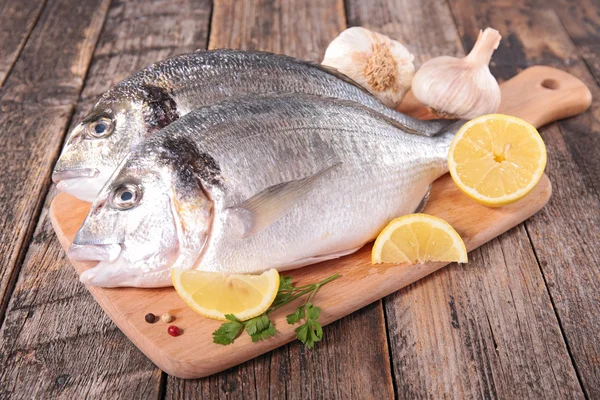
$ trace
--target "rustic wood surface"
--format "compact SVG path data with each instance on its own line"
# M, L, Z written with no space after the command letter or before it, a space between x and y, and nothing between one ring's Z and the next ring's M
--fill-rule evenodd
M217 329L220 323L200 316L187 307L172 288L152 289L121 288L111 289L88 287L94 298L129 339L160 368L171 375L183 378L198 378L222 371L289 342L294 336L293 327L285 323L284 316L293 310L293 304L271 315L279 334L266 342L252 343L246 335L237 340L235 344L227 347L207 345L200 337L209 340L213 331ZM434 263L409 267L399 266L371 267L369 245L363 250L346 257L288 272L299 285L319 281L335 273L342 275L339 279L320 290L318 304L324 310L320 322L325 325L367 305L439 269L442 265ZM449 222L461 235L468 249L472 250L515 226L542 208L548 200L551 190L547 177L541 180L535 191L515 205L498 209L483 207L468 199L453 183L448 174L434 182L429 201L423 212L437 216ZM538 127L563 116L574 115L584 111L590 106L589 90L580 80L565 72L546 66L535 66L525 70L501 85L502 97L514 101L501 104L499 112L518 116ZM53 200L49 213L51 221L61 245L67 250L89 211L90 204L62 193ZM178 326L189 333L175 340L167 335L162 324L148 325L142 316L149 310L159 314L169 312L176 316ZM96 263L72 262L79 274ZM541 83L551 81L555 89L545 88ZM368 355L383 353L369 350ZM353 296L344 295L351 292Z
M389 323L389 332L392 354L399 354L400 361L394 364L394 374L397 384L397 394L418 397L424 393L438 393L454 397L483 398L529 398L552 397L573 398L582 395L542 278L533 250L526 233L521 227L511 231L470 254L472 258L466 267L454 264L391 296L384 301ZM377 3L355 1L350 9L349 23L380 30L409 44L414 41L421 41L421 37L412 35L422 24L420 15L428 15L431 9L436 9L438 32L424 36L433 43L425 49L425 60L440 53L437 48L455 46L454 55L465 55L453 21L456 17L447 5L433 2L409 1L401 11L394 2L384 0ZM411 13L418 17L414 20L404 18ZM503 74L504 79L513 75L519 70L515 69L510 75ZM473 42L463 45L469 50ZM504 36L501 46L508 42ZM552 370L561 371L553 375Z
M91 56L108 7L108 0L91 0L86 7L73 5L71 0L56 0L45 5L37 23L0 91L0 124L2 131L0 138L0 168L3 172L0 187L0 201L2 209L0 217L0 318L4 317L4 311L25 254L42 205L50 184L51 170L56 159L75 104L79 95ZM63 28L67 24L71 33L65 39ZM20 2L13 1L14 6L5 6L9 10L17 9Z
M37 216L28 220L35 232L27 245L20 246L26 254L24 261L18 259L20 272L0 333L0 397L46 398L123 397L127 393L134 393L140 398L154 398L164 391L165 376L128 340L103 312L86 289L77 283L77 276L70 266L47 218L47 208L56 191L51 190L45 201L36 227ZM150 4L144 0L133 2L102 3L103 9L94 16L105 24L91 49L84 71L87 75L83 91L74 93L73 104L79 99L71 125L78 122L101 93L134 71L158 59L206 46L211 7L209 1L167 0ZM16 116L2 112L2 117L14 118L14 134L0 136L4 147L4 140L19 138L19 152L36 151L37 158L18 160L25 165L17 165L8 151L3 152L1 161L4 169L15 168L14 173L31 174L25 166L47 155L48 137L22 124L30 118L46 129L55 129L59 142L52 157L43 170L45 189L50 185L50 172L62 139L67 132L72 104L60 128L52 121L57 117L47 111L42 115L22 113ZM10 201L18 200L17 194L33 190L18 180L2 183L2 219L9 210ZM16 231L7 227L16 223L8 220L2 227L2 267L0 277L8 274L5 246L17 247L9 233ZM80 20L81 29L90 29L91 2L86 2L80 14L71 16L72 20ZM63 51L75 51L79 46L75 43L55 42L62 50L46 63L51 63L64 56ZM59 9L68 14L69 5L63 2L43 11ZM64 14L51 20L50 24L65 27ZM0 92L3 101L8 95L3 92L17 72L13 72ZM45 193L37 196L22 196L22 200L44 199ZM24 185L16 190L10 187L15 184ZM27 136L37 140L27 144ZM69 70L61 72L67 80ZM40 65L40 71L47 67Z
M151 398L267 398L300 397L390 398L393 391L399 398L479 398L600 397L600 247L600 153L600 70L599 66L600 6L597 0L447 1L243 1L171 1L147 2L51 0L31 1L1 0L0 9L0 107L2 184L0 192L0 398L101 398L109 396ZM547 173L555 189L549 205L530 220L473 253L468 267L450 266L384 300L326 327L328 338L317 351L306 351L294 343L223 373L202 380L183 381L162 375L111 323L77 279L55 239L47 219L47 209L54 194L48 177L68 127L82 116L101 91L139 67L169 55L207 46L229 46L270 49L318 61L330 39L347 24L364 25L405 41L420 62L440 54L458 55L471 48L478 29L491 24L505 36L492 62L492 72L503 81L529 65L549 64L575 75L587 83L595 100L587 113L540 129L548 149Z

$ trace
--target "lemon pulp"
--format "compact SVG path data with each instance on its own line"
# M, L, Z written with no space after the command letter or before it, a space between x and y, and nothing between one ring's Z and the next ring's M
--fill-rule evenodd
M441 219L427 214L409 214L391 221L379 235L374 244L372 252L372 260L373 264L382 263L409 263L414 264L430 261L467 262L467 253L466 248L459 234L448 223Z
M268 270L259 275L239 274L226 275L221 273L193 270L185 270L173 268L172 273L173 285L180 296L193 310L209 318L225 320L225 314L232 314L241 320L246 320L259 315L266 311L274 300L279 288L279 275L276 269Z
M487 206L500 206L512 203L527 195L536 185L542 177L546 163L546 150L542 138L532 125L518 118L499 114L490 114L473 119L461 128L451 144L449 152L449 170L454 181L463 192L476 201Z

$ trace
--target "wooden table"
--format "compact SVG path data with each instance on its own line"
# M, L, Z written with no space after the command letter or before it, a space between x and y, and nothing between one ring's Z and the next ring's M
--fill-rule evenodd
M164 0L152 2L145 0L0 0L0 293L0 398L214 398L477 398L600 398L600 101L600 4L597 0L507 1L495 0L269 0ZM325 328L325 339L311 352L296 342L220 374L200 380L184 381L163 374L126 339L81 285L55 237L46 214L56 191L49 178L67 131L82 118L100 94L138 68L171 55L196 49L225 47L270 50L319 62L329 41L348 26L361 25L394 37L409 46L418 63L437 55L461 55L474 44L479 28L493 26L504 36L490 69L502 81L530 65L547 64L567 71L586 82L596 100L587 113L540 129L548 149L547 172L555 191L547 207L531 219L470 254L468 266L450 266Z

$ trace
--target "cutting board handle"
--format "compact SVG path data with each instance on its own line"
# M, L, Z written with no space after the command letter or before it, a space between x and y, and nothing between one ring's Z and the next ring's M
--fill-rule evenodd
M569 73L548 66L534 66L524 70L516 76L501 85L502 98L500 108L502 113L522 118L538 128L548 123L561 119L573 116L583 112L591 106L592 94L583 82Z
M554 121L576 115L586 110L591 104L592 98L591 93L583 82L569 73L547 66L533 66L524 70L514 77L500 85L502 98L498 113L516 116L529 122L537 128ZM429 119L434 118L427 107L417 101L410 90L398 109L403 112L422 119Z

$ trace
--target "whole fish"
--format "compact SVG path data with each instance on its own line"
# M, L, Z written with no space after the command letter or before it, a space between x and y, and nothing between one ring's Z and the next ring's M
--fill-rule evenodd
M415 211L423 201L432 182L447 171L447 152L458 125L439 135L428 137L405 132L402 126L356 103L306 95L237 98L195 110L144 142L125 158L97 197L69 252L71 259L101 261L97 266L85 271L80 278L86 284L109 287L122 286L154 287L171 285L170 273L171 267L190 268L228 273L257 273L270 268L286 270L352 253L374 238L391 219Z
M263 93L306 93L354 101L380 112L404 126L405 130L426 135L433 135L448 125L447 121L420 121L388 108L366 91L348 78L332 69L286 56L268 53L234 50L216 50L212 51L199 51L170 58L142 69L113 87L100 97L90 113L70 133L52 176L53 180L58 183L58 189L84 200L91 202L123 158L141 141L198 107L215 103L231 97Z

